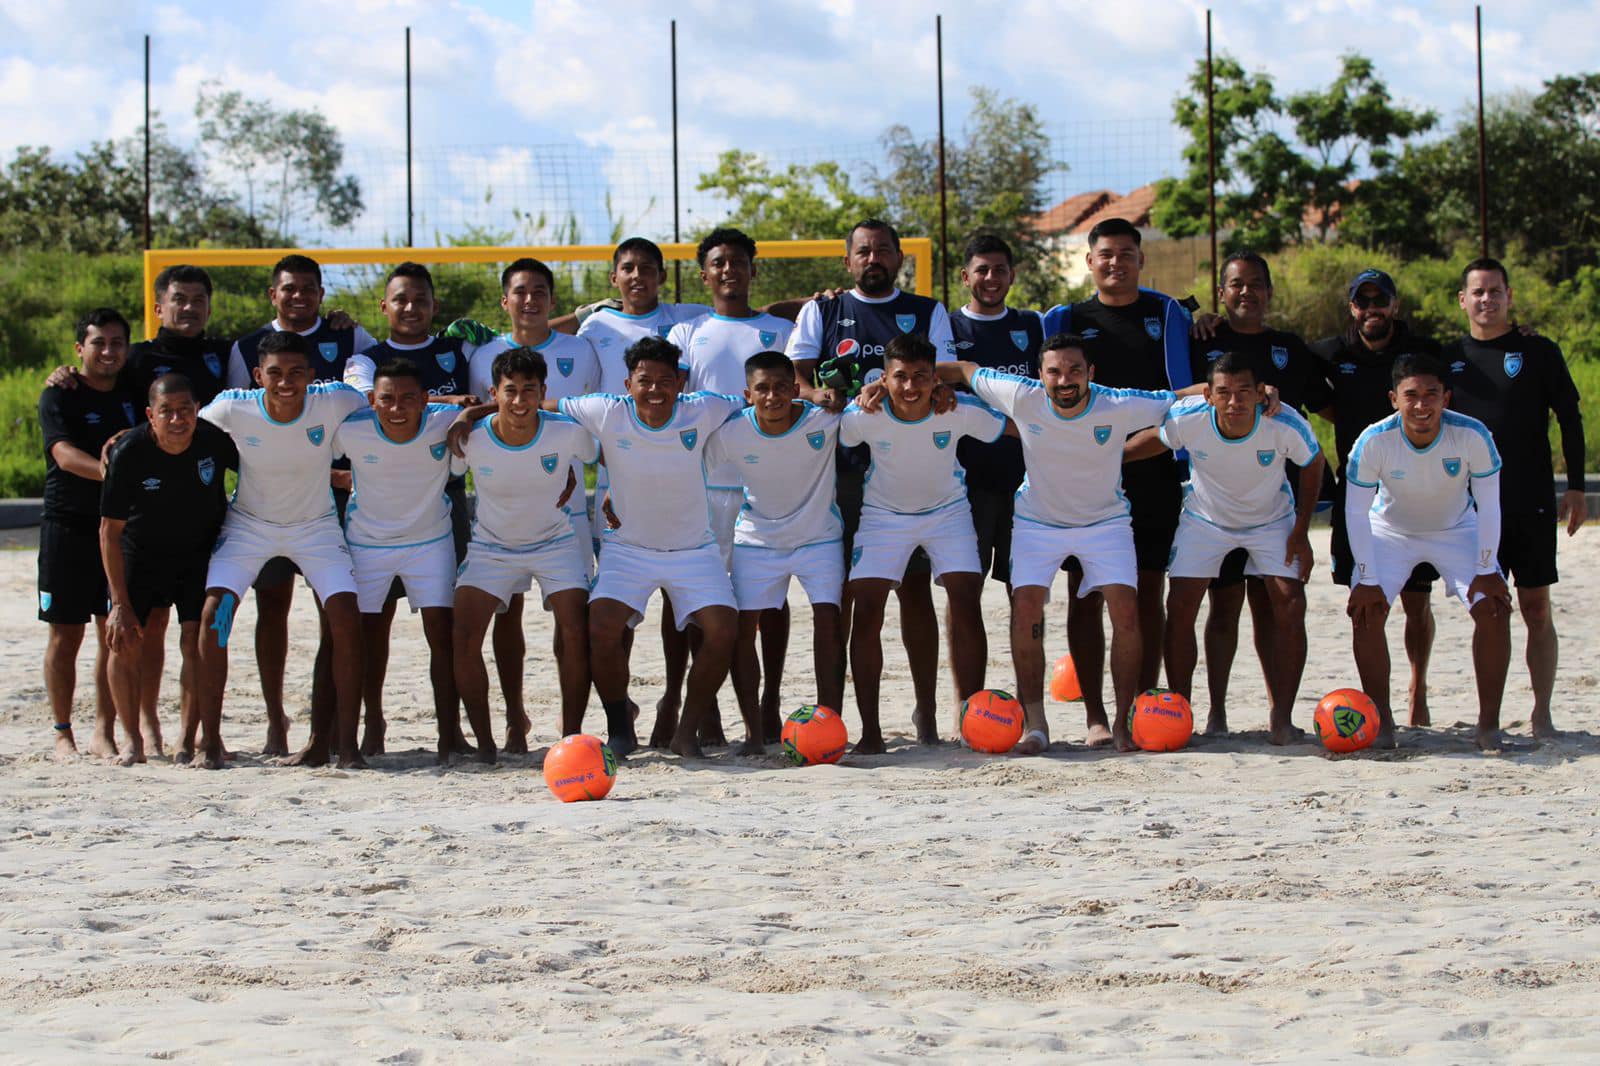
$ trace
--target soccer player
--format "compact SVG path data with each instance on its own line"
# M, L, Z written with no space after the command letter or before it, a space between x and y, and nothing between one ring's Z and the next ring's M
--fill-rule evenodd
M182 374L190 383L193 402L203 407L225 387L225 375L232 342L204 335L211 316L212 281L206 271L196 266L174 265L159 271L153 286L156 311L160 325L154 338L131 345L127 370L133 380L129 383L145 395L155 380L169 373Z
M1022 443L1028 474L1017 496L1011 551L1012 579L1011 644L1019 698L1024 707L1027 731L1016 751L1039 755L1049 747L1049 728L1044 706L1044 613L1054 579L1067 560L1076 559L1080 568L1069 580L1070 595L1080 599L1100 595L1111 622L1111 670L1117 713L1107 733L1119 750L1133 750L1126 714L1138 690L1141 655L1137 592L1138 570L1129 503L1122 493L1122 442L1135 431L1159 423L1177 398L1173 392L1105 388L1094 382L1098 369L1087 356L1088 340L1076 334L1055 334L1042 341L1040 380L995 372L964 361L938 367L944 380L965 382L977 396L1012 419ZM1077 662L1083 654L1069 627L1069 648Z
M659 298L660 287L665 279L665 260L657 244L643 237L632 237L620 242L614 251L609 281L621 294L622 308L601 307L583 321L577 335L591 341L602 366L599 392L616 395L626 394L629 371L625 354L637 340L652 336L665 339L674 325L692 320L711 311L706 305L695 303L662 303Z
M113 705L107 677L105 619L109 609L106 580L99 548L99 505L102 483L101 450L114 435L138 424L144 409L137 396L118 384L127 356L130 329L124 316L110 308L96 308L80 318L75 329L80 381L74 388L47 385L40 394L38 414L46 461L37 586L40 620L50 625L44 660L45 684L54 719L56 757L68 757L78 752L70 721L76 681L75 663L87 623L93 618L97 642L95 669L96 723L89 751L99 757L116 755ZM164 633L165 615L158 625Z
M669 600L678 628L693 624L702 630L701 645L687 676L685 705L670 742L671 750L683 756L700 757L700 729L712 713L715 695L727 675L738 624L733 588L710 526L702 459L710 433L743 408L743 398L709 393L682 393L678 349L661 337L645 337L626 350L628 396L597 394L546 402L587 429L598 441L610 473L611 504L621 524L606 531L590 598L589 631L593 680L606 713L612 751L623 757L638 746L628 696L628 630L642 618L651 594L659 588Z
M1397 357L1409 354L1438 355L1438 343L1413 331L1408 322L1399 318L1400 302L1394 280L1384 271L1366 268L1351 279L1347 294L1351 323L1342 334L1317 341L1311 346L1331 390L1337 453L1337 478L1332 496L1332 578L1337 584L1350 585L1353 561L1346 534L1345 472L1355 440L1368 426L1391 416L1392 366ZM1429 601L1435 572L1425 564L1407 582L1399 597L1406 616L1403 642L1411 665L1408 718L1414 727L1430 724L1425 677L1436 626Z
M455 597L455 679L478 742L478 760L493 764L497 757L489 717L487 672L480 653L493 616L537 581L545 609L553 614L560 650L557 661L562 697L562 735L580 731L590 683L588 641L589 559L587 547L580 543L565 508L573 468L596 459L597 451L590 433L560 413L541 413L549 367L539 353L520 347L501 352L495 359L491 389L495 412L474 425L463 450L476 487L477 504L472 541L457 581ZM511 731L525 741L527 727Z
M750 301L751 286L756 276L756 242L737 229L719 228L707 235L696 248L702 281L713 294L712 312L672 327L667 339L681 350L680 371L686 375L686 390L744 395L747 385L746 361L758 353L783 349L795 323L752 308ZM780 726L781 664L786 654L789 621L786 598L761 619L762 660L766 665L761 705L765 730L775 736ZM713 532L731 573L736 521L744 501L735 462L721 461L706 468ZM663 701L671 708L680 703L681 680L687 664L681 658L685 648L669 645L664 628L664 645L680 659L666 662L667 688ZM716 719L709 730L712 742L721 742L721 723Z
M1446 409L1450 397L1444 365L1434 356L1406 354L1394 360L1392 402L1395 414L1367 428L1355 442L1348 462L1345 507L1349 546L1355 561L1348 611L1353 623L1354 652L1363 690L1377 705L1382 722L1376 744L1389 749L1397 745L1389 697L1389 652L1383 630L1389 607L1420 562L1430 563L1469 609L1474 623L1472 651L1480 705L1475 741L1486 752L1500 751L1499 715L1510 654L1510 595L1496 562L1500 541L1500 456L1489 430L1480 421Z
M393 606L390 589L398 578L413 611L420 611L430 657L430 675L439 734L439 760L445 763L461 735L451 639L457 561L451 533L452 500L447 494L447 483L462 472L444 443L456 405L429 402L423 371L410 360L394 359L377 366L368 396L371 408L350 414L333 433L332 454L349 458L355 485L346 508L345 539L349 546L362 625L365 672L365 725L361 754L382 754L386 729L381 702L382 673L374 677L371 658L387 661Z
M931 341L940 360L954 359L954 343L947 309L934 299L900 291L895 282L904 261L896 229L880 219L863 219L847 233L845 266L856 283L850 291L804 304L786 348L801 382L801 398L833 411L841 411L863 386L882 378L886 345L897 336L918 335ZM916 688L914 719L918 724L920 743L938 743L934 717L939 641L927 554L914 553L895 591L901 607L901 631ZM837 475L837 503L843 520L845 556L850 557L860 519L869 456L865 448L840 450ZM845 626L852 624L848 601L845 608Z
M1271 417L1263 414L1264 391L1253 358L1228 351L1209 363L1204 396L1184 399L1169 410L1159 430L1159 440L1170 449L1188 451L1190 472L1169 572L1170 584L1165 631L1165 660L1168 685L1189 700L1197 657L1195 626L1200 606L1228 556L1241 549L1248 555L1247 575L1258 576L1269 599L1269 614L1258 623L1273 629L1272 653L1277 661L1266 674L1271 696L1270 741L1281 746L1297 738L1291 717L1306 659L1305 583L1314 561L1307 533L1326 466L1309 423L1285 403ZM1285 461L1296 470L1299 491L1291 495Z
M1275 387L1282 404L1301 414L1312 412L1333 421L1332 396L1319 360L1297 334L1266 326L1273 289L1270 269L1265 259L1253 251L1238 251L1225 258L1217 294L1225 315L1206 341L1192 343L1194 379L1208 380L1207 365L1228 351L1244 358L1259 382ZM1237 648L1239 617L1247 599L1250 605L1255 647L1266 679L1269 700L1273 698L1272 670L1281 659L1274 650L1273 606L1263 576L1245 573L1247 553L1241 549L1230 552L1208 592L1209 608L1205 625L1205 645L1210 702L1205 733L1226 734L1228 685ZM1324 461L1324 488L1332 495L1332 476ZM1298 491L1299 478L1291 463L1288 483Z
M945 587L953 626L951 668L960 700L982 688L988 648L980 608L982 577L970 509L955 446L963 436L991 443L1005 431L1004 417L970 397L961 397L955 409L942 415L933 411L933 391L938 381L936 348L922 336L906 335L889 340L884 357L884 404L872 412L855 403L844 410L838 437L844 447L868 446L871 458L870 477L866 480L860 525L851 556L849 585L853 608L849 651L863 731L854 750L867 755L886 751L879 718L879 686L883 663L881 634L886 598L903 577L912 552L920 547L929 556L932 579ZM919 738L939 735L932 708L921 709L915 724ZM936 678L913 676L914 687L932 692Z
M1094 225L1088 236L1087 264L1096 292L1088 299L1069 306L1058 305L1044 314L1044 333L1070 332L1084 338L1098 386L1146 391L1181 390L1192 384L1189 341L1191 324L1186 310L1172 297L1139 287L1144 260L1139 229L1123 218L1108 218ZM1153 687L1159 679L1163 633L1165 571L1181 511L1183 465L1179 457L1163 454L1128 463L1122 481L1129 504L1138 565L1138 601L1142 654L1138 680L1140 689ZM1101 696L1104 650L1101 603L1096 596L1074 596L1069 600L1068 627L1074 662L1083 688L1090 745L1101 745L1112 741Z
M199 700L202 736L199 758L206 768L220 768L223 755L220 727L229 642L237 601L269 560L284 556L300 569L320 601L329 636L333 701L313 699L310 740L288 765L324 766L335 747L340 767L365 767L357 742L362 677L360 616L351 559L329 490L332 435L345 418L367 405L360 393L338 382L312 384L312 343L295 330L279 330L260 340L256 390L227 389L201 411L201 417L229 433L240 453L240 481L208 570L200 647Z
M812 606L815 680L818 704L838 711L842 707L844 667L840 608L845 569L839 547L843 528L834 505L835 461L839 416L797 398L800 386L791 361L779 351L762 351L746 361L745 412L714 431L706 452L706 466L729 465L742 488L732 554L732 585L740 614L732 668L733 684L747 733L736 755L762 754L765 740L776 740L780 732L776 713L786 644L766 644L757 660L757 630L786 607L790 580L798 578ZM769 687L758 693L764 663Z
M1578 394L1559 346L1544 338L1524 335L1509 321L1515 300L1504 265L1494 259L1477 259L1464 268L1458 299L1468 321L1469 335L1444 349L1452 409L1481 421L1491 430L1506 467L1500 482L1502 522L1498 558L1501 569L1515 576L1518 607L1528 632L1526 658L1534 696L1530 725L1535 737L1558 737L1550 711L1557 666L1558 641L1550 606L1550 588L1557 580L1556 525L1565 520L1568 535L1573 536L1586 520L1584 434ZM1547 435L1548 418L1553 410L1559 425L1567 485L1558 502L1552 498L1554 477Z
M160 754L159 719L151 713L141 727L141 695L148 689L146 641L161 632L147 629L155 611L176 607L180 624L182 736L178 761L192 760L199 721L195 701L200 617L205 597L208 560L227 511L224 472L238 467L238 452L226 433L199 418L193 384L183 375L171 372L156 379L148 390L147 422L125 434L111 451L101 498L100 544L110 595L110 612L106 623L111 695L128 741L117 762L123 766L146 762L145 736L152 736L155 754Z

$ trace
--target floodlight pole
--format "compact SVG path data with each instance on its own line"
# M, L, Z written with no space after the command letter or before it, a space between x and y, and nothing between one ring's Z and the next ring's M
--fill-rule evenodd
M1216 193L1216 155L1214 113L1214 84L1212 18L1212 10L1206 10L1206 108L1208 151L1208 193L1210 248L1210 267L1211 279L1210 292L1212 313L1218 312L1218 267Z
M939 206L940 238L938 263L942 303L949 304L948 229L946 184L946 152L942 57L942 15L936 15L936 68L938 124L938 171L937 175Z
M680 185L677 76L676 19L670 22L672 152L673 168L673 212L674 218L673 237L674 243L681 242L680 217ZM674 258L674 297L676 302L682 302L681 280L681 262Z
M1476 24L1477 98L1477 136L1479 195L1480 255L1486 259L1489 255L1488 212L1488 179L1484 109L1482 23L1482 10L1479 4L1475 9Z
M143 152L143 248L148 251L152 243L151 200L152 196L151 175L151 92L150 88L151 72L151 40L149 35L144 35L144 109Z
M414 236L413 160L412 107L411 74L411 30L408 25L405 29L405 91L406 139L407 247L415 247Z

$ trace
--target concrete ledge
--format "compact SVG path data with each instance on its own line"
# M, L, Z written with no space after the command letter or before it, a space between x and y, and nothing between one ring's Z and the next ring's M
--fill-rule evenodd
M42 498L13 498L0 500L0 529L15 529L35 526L39 525L42 513Z

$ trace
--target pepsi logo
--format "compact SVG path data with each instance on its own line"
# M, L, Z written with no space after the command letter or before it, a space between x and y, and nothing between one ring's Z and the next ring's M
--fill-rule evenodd
M858 352L860 348L859 342L852 338L847 338L840 341L836 347L836 356L844 357L855 356Z

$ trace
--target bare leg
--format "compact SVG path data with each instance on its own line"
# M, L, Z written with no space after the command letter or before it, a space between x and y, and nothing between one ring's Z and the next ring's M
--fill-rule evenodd
M526 642L523 627L524 595L518 594L512 597L505 612L494 616L492 640L497 672L506 711L507 751L526 751L526 735L531 727L531 721L526 713L524 701L524 670L526 655ZM477 651L481 659L481 638ZM457 753L463 753L458 745Z
M981 611L982 575L974 573L948 573L942 577L948 600L950 625L951 669L959 699L963 702L984 687L988 652L986 634Z
M1039 733L1046 737L1044 745L1027 735L1017 749L1020 754L1039 754L1048 746L1049 728L1044 701L1045 660L1043 647L1044 609L1048 590L1039 584L1014 588L1011 599L1010 640L1018 697L1025 714L1024 727L1028 734Z
M739 615L739 622L731 666L732 684L746 731L745 739L735 750L736 755L746 756L763 754L766 731L759 695L761 668L757 655L757 642L758 630L763 614L758 611L742 611Z
M192 758L198 738L199 722L198 700L200 624L198 620L181 623L179 640L181 661L180 674L180 740L179 761L186 762Z
M429 651L429 674L434 703L437 729L437 758L440 764L446 764L453 749L455 739L460 733L460 703L456 688L453 649L453 609L445 607L425 607L420 610L423 630ZM481 652L483 633L481 629L478 634L478 662L484 689L487 690L487 672L483 670Z
M1113 742L1119 751L1134 751L1127 713L1138 691L1143 658L1138 594L1136 590L1123 585L1107 585L1102 590L1112 631L1110 658L1114 696L1116 700L1116 713L1112 723Z
M220 734L221 713L228 669L228 647L238 601L236 593L220 588L209 588L200 623L197 664L196 707L201 729L199 745L190 757L208 769L220 769L224 765L225 753ZM184 762L184 752L179 753L179 761Z
M819 704L841 713L844 696L844 651L841 609L830 604L812 604L814 635L814 666ZM769 739L777 740L779 734L773 733Z
M1267 693L1269 705L1275 691L1276 677L1275 671L1279 660L1276 641L1276 633L1272 621L1274 614L1272 601L1264 579L1257 577L1248 577L1245 582L1252 619L1254 644L1263 673L1263 680ZM1298 681L1294 688L1298 692ZM1295 731L1302 734L1302 730Z
M1271 601L1270 618L1267 625L1256 628L1272 630L1271 645L1274 663L1266 675L1273 688L1270 718L1270 742L1276 745L1286 745L1304 735L1293 726L1292 713L1304 669L1307 653L1305 585L1296 578L1268 577L1262 582Z
M353 593L337 593L322 604L325 640L317 658L327 661L326 671L331 677L320 694L314 682L312 706L311 736L306 746L285 765L324 766L335 751L339 768L358 769L367 766L360 752L358 738L361 710L363 673L361 616Z
M360 749L362 756L383 755L385 748L386 724L383 709L383 690L389 655L392 626L397 600L389 600L377 613L362 613L361 620L363 637L364 657L363 681L364 725Z
M116 711L112 700L108 672L109 650L106 641L105 616L96 616L93 621L97 640L94 667L95 686L94 690L96 719L95 730L91 743L91 754L100 757L111 757L116 755L118 750L115 740Z
M786 601L781 608L762 611L758 629L761 651L762 680L760 702L763 730L763 734L776 738L781 731L782 720L781 707L782 678L790 634L791 612Z
M900 628L913 684L915 701L913 716L918 744L935 744L940 741L936 721L937 681L939 643L937 613L933 603L931 573L923 572L918 574L907 573L896 591L900 608Z
M857 705L862 721L862 731L854 750L860 754L881 754L886 750L879 715L879 692L883 662L881 635L886 603L891 587L889 580L873 578L849 581L853 606L853 617L850 636L850 657Z
M1140 691L1156 687L1160 684L1161 668L1161 649L1163 645L1165 582L1165 570L1139 570L1138 575L1138 620L1141 644L1141 659L1137 680Z
M1549 585L1535 588L1518 587L1516 591L1519 610L1527 629L1526 660L1534 698L1530 724L1533 735L1538 738L1552 739L1561 736L1552 721L1552 699L1558 664L1558 635L1553 623Z
M661 619L661 638L664 666L664 688L656 706L656 718L650 739L650 747L667 749L676 733L682 704L682 690L689 663L689 636L686 630L679 630L676 625L676 616L670 598L663 592Z
M1228 732L1227 697L1230 676L1237 650L1239 622L1246 593L1245 584L1238 584L1209 589L1209 608L1204 628L1204 641L1210 703L1204 734L1209 735L1224 735ZM1180 683L1175 674L1175 666L1171 651L1173 639L1172 594L1169 594L1168 607L1166 670L1169 686L1191 698L1187 689L1192 685L1192 663L1187 682ZM1172 582L1175 587L1180 579L1174 578Z
M125 735L125 744L120 754L115 757L117 764L123 766L147 762L140 725L143 661L145 657L144 642L150 634L146 633L140 637L129 637L130 644L117 651L108 653L108 684L115 709Z
M78 752L70 726L76 679L76 658L82 642L85 626L81 624L64 624L50 623L44 661L44 679L55 727L54 755L59 758L75 756Z
M1427 670L1436 629L1428 591L1403 591L1400 596L1405 615L1404 644L1411 667L1409 698L1410 725L1418 727L1431 725L1431 718L1427 700Z
M1380 716L1380 730L1375 742L1377 748L1396 748L1395 726L1390 699L1390 656L1384 633L1384 622L1387 616L1387 607L1384 614L1363 624L1353 624L1353 652L1363 691L1376 705Z
M672 752L687 757L702 756L699 741L708 718L715 713L716 693L727 677L738 627L738 613L734 608L725 606L707 606L693 613L691 623L700 629L702 637L686 681L685 708L671 746Z
M159 710L159 699L164 660L165 643L171 612L171 608L155 608L150 613L144 626L142 639L143 655L140 668L139 710L141 739L145 750L157 756L164 755L164 749Z
M1192 700L1193 677L1198 657L1195 630L1199 611L1206 598L1210 578L1172 577L1166 607L1165 644L1164 650L1166 674L1169 686L1187 700ZM1243 599L1241 584L1238 596L1233 597L1235 612ZM1212 616L1216 616L1218 596L1214 593L1212 597ZM1211 627L1208 621L1207 636L1209 649ZM1226 731L1225 716L1222 720L1222 732ZM1232 588L1219 591L1231 594ZM1208 659L1208 672L1213 666Z
M635 714L628 701L630 639L626 636L630 630L629 621L634 613L633 608L618 600L603 598L589 603L589 645L591 673L595 690L606 712L608 731L607 745L619 757L625 757L637 749L638 744L633 719Z
M1112 734L1103 699L1105 659L1105 637L1102 617L1104 600L1099 590L1079 599L1077 592L1081 579L1081 574L1069 573L1069 596L1067 626L1069 651L1079 679L1086 713L1087 742L1092 748L1112 743Z
M588 620L588 592L582 589L569 589L551 595L549 604L562 647L562 653L557 663L561 695L561 732L564 737L581 731L591 683Z
M1489 752L1501 751L1500 714L1510 657L1510 636L1509 611L1489 600L1481 600L1471 611L1474 622L1472 649L1480 708L1475 740L1480 749Z
M288 646L288 620L293 601L295 582L292 577L284 582L255 589L257 612L255 632L255 650L263 698L267 716L267 739L263 749L264 756L288 755L288 722L284 702L284 686Z
M500 603L494 595L473 586L461 585L456 590L453 609L451 642L455 691L463 705L478 743L477 756L480 762L492 764L498 760L489 710L489 681L482 654L483 640ZM438 759L441 764L447 763L454 748L454 734L459 732L459 715L452 712L447 717L451 720L441 725ZM497 647L497 667L502 671L513 670L520 676L522 669L521 662L501 661Z

